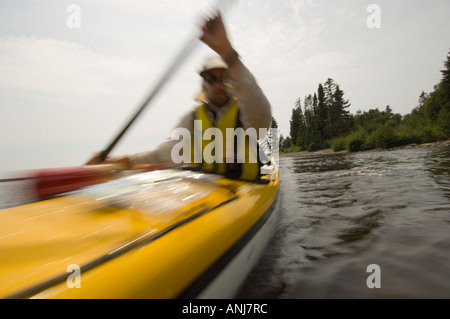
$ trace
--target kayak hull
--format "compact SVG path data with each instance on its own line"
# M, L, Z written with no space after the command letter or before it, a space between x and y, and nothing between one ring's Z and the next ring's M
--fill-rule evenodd
M276 217L278 186L278 172L268 175L264 183L255 183L230 180L219 176L180 170L163 170L131 175L109 182L93 186L55 198L0 211L2 220L0 244L0 257L3 262L0 268L0 276L9 279L3 281L0 288L0 296L7 298L232 298L250 269L254 266L271 236Z
M217 268L212 267L210 278L214 277L212 281L206 280L205 288L198 294L191 294L200 299L230 299L235 297L248 274L260 259L273 235L278 219L279 208L280 202L277 198L272 207L266 213L257 224L255 224L241 240L232 247L227 255L222 256L221 260L215 263Z

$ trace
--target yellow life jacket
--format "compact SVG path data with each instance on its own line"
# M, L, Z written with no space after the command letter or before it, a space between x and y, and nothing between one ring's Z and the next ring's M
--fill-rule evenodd
M260 163L258 155L258 148L256 138L252 142L248 135L241 135L242 140L238 143L238 137L230 134L236 130L244 131L239 119L239 108L237 102L234 102L219 120L215 123L212 122L207 113L207 107L205 103L196 108L194 112L194 138L191 138L191 165L199 167L201 166L203 171L225 175L225 177L246 180L254 180L259 177L260 167Z

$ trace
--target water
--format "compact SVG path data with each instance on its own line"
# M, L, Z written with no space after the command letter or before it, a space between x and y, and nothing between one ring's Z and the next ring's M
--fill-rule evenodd
M272 241L258 265L251 274L236 298L281 298L450 298L450 146L442 146L388 151L381 151L334 155L281 158L281 208L278 225ZM7 184L0 183L0 206L9 206L22 199L31 197L32 188L27 180ZM379 265L381 288L368 289L367 278L373 274L367 271L367 267L373 264Z
M450 298L450 146L392 150L335 155L280 158L282 206L278 225L273 239L261 261L248 278L237 297L246 298ZM367 282L380 284L380 288L369 288ZM380 266L376 272L367 267L373 264Z

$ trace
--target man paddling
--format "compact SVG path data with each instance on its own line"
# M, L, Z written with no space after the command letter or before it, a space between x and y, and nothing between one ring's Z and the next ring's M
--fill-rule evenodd
M230 43L222 18L218 15L206 21L203 26L201 40L218 54L216 56L206 59L199 74L202 78L202 88L197 100L200 104L180 119L176 129L185 128L194 136L196 131L200 130L204 132L209 128L215 128L225 137L227 128L246 130L253 127L258 133L262 129L268 129L272 118L270 104L253 76L239 58L238 54ZM201 166L204 170L234 178L253 180L259 176L259 163L251 160L251 154L255 155L255 150L251 148L251 138L247 137L247 146L244 151L244 159L237 159L238 148L235 142L232 146L234 150L234 159L230 160L227 148L231 144L224 141L223 155L224 161L211 161L203 157L205 146L205 142L198 145L200 157L200 161L196 161L194 150L196 146L193 141L191 150L192 158L191 164L195 166ZM86 164L115 163L121 163L129 169L143 164L160 163L169 166L180 165L173 160L173 150L178 141L170 139L163 142L154 150L124 156L112 157L101 160L101 152L95 154ZM257 133L254 138L260 139L264 137Z

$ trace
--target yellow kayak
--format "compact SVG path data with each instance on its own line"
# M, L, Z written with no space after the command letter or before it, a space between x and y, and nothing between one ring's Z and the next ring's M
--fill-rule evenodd
M271 236L276 217L278 191L279 187L278 170L274 166L260 183L231 180L221 176L180 169L168 169L134 174L37 202L0 210L0 297L6 298L233 298L248 273L258 260Z

